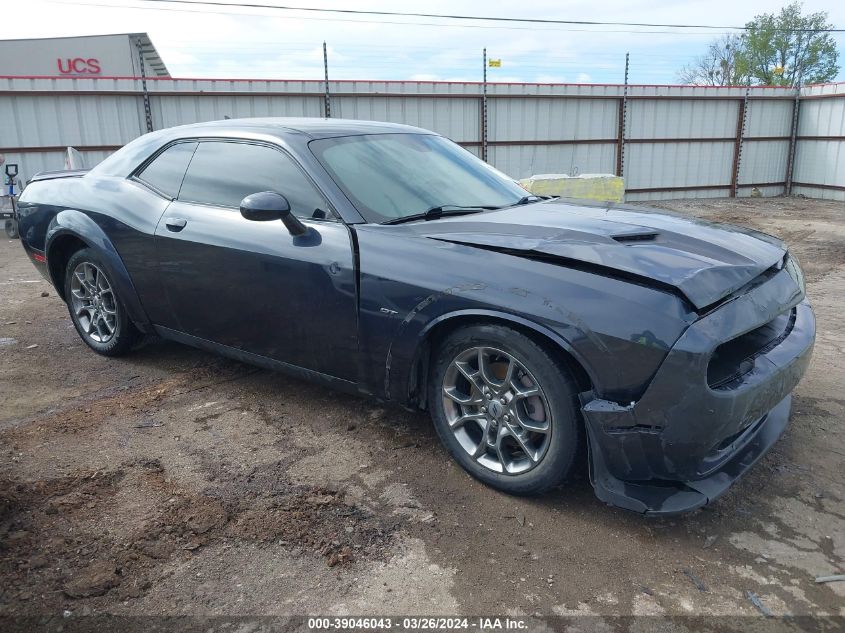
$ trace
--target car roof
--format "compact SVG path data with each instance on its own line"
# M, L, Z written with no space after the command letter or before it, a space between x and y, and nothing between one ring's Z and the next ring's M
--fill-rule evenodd
M430 131L412 126L394 123L345 119L293 117L261 117L255 118L227 119L179 126L170 130L179 135L200 133L206 130L210 132L224 128L230 132L260 132L276 135L291 133L303 134L313 139L352 135L388 133L414 133L433 134Z
M405 133L434 135L435 133L424 129L406 125L382 122L338 119L283 117L227 119L166 128L140 136L109 156L88 172L89 177L106 176L126 177L156 151L168 143L182 139L205 137L240 137L271 136L289 143L294 136L306 141L315 139L370 134L392 134Z

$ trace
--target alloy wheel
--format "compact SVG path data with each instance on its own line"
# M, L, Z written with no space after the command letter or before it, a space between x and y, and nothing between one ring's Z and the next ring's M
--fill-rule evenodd
M114 336L117 325L117 312L118 308L110 282L102 270L92 263L83 261L74 269L71 281L71 307L78 322L85 335L95 342L101 344L108 343Z
M462 352L454 359L445 372L442 388L442 401L448 424L462 448L480 464L492 471L508 475L519 475L536 467L546 455L552 432L551 408L542 387L527 368L507 352L491 347L473 347Z

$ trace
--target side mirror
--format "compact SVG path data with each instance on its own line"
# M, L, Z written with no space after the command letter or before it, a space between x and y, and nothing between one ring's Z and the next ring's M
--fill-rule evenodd
M292 214L288 200L280 194L270 191L266 191L249 195L240 202L240 213L245 219L253 221L272 221L281 219L292 236L304 235L308 229L297 217Z

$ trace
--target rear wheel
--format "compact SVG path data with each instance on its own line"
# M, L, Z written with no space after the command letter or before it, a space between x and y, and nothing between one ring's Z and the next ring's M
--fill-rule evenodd
M129 318L123 305L107 274L105 265L95 252L87 248L78 251L71 256L66 269L65 296L71 317L79 335L88 346L98 353L107 356L118 356L127 353L139 338L139 333Z
M447 336L436 350L429 387L429 405L435 427L442 442L462 467L478 479L505 492L522 495L539 494L560 483L571 473L581 442L580 414L576 405L577 386L569 371L533 340L513 329L497 325L478 325L459 329Z
M18 224L15 219L6 219L5 222L5 227L4 225L6 235L11 239L16 239L19 237Z

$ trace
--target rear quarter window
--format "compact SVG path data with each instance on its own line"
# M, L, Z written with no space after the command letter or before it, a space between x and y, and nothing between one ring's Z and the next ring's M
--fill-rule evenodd
M153 159L145 168L136 175L137 178L168 197L173 198L177 197L188 166L197 146L197 142L184 142L170 146Z

